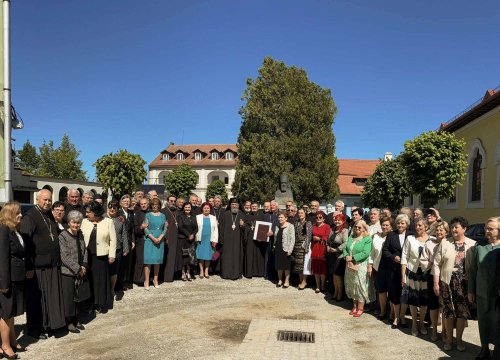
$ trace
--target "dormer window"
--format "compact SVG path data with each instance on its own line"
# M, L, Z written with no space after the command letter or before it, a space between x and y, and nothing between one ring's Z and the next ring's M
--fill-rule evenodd
M184 160L184 154L180 152L176 154L176 160Z
M231 152L227 152L225 155L226 160L233 160L234 158L234 154Z
M201 152L195 152L194 157L195 160L202 160L202 156Z
M170 160L170 155L168 154L162 154L162 160L166 161Z
M219 153L217 152L212 152L211 159L214 160L219 160Z

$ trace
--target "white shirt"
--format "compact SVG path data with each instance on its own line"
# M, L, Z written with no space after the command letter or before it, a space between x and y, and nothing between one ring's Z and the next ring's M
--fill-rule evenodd
M373 265L373 269L378 270L380 263L382 255L382 248L385 241L385 238L380 237L378 234L375 234L373 238L372 244L372 248L368 261L368 263Z
M406 265L409 270L416 273L419 267L424 271L428 270L429 259L425 250L425 242L421 242L414 237L413 235L409 235L405 244L402 251L401 264Z
M378 233L382 232L381 226L379 221L377 223L369 225L369 232L370 236L372 236Z

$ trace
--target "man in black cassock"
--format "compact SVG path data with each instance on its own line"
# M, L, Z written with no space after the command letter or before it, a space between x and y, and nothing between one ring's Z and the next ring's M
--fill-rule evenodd
M164 282L173 282L176 274L181 271L183 266L182 253L182 248L180 244L178 244L178 229L177 214L178 212L176 204L176 196L170 195L167 199L167 206L160 211L166 216L167 222L167 232L165 248L166 254L164 257L164 262L166 261L164 268Z
M243 249L244 227L244 213L238 208L240 207L239 202L236 198L232 198L229 202L228 207L222 216L221 221L221 231L219 234L219 241L222 245L221 264L221 277L225 279L231 279L233 280L241 278L243 270Z
M259 215L258 204L256 203L251 204L251 209L249 213L245 215L245 239L246 241L244 267L244 277L250 278L254 276L259 277L264 277L265 263L265 256L268 245L268 242L257 241L253 239L255 228Z
M21 222L21 233L25 244L27 277L26 286L26 302L27 334L37 339L47 339L47 332L66 326L61 282L60 265L60 252L57 227L51 212L52 195L49 190L43 189L38 192L36 200L37 204L26 213Z

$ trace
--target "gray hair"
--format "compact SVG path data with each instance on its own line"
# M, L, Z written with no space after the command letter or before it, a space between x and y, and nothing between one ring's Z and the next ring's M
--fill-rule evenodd
M79 193L78 194L80 197L81 195L79 190L75 188L72 188L68 190L67 193L69 195L73 192Z
M427 220L425 219L427 218L422 217L418 217L414 219L414 222L415 226L418 222L422 222L424 225L426 230L429 229L429 224Z
M68 223L72 221L77 223L81 223L83 219L83 215L80 211L74 210L72 210L68 213L67 218Z
M370 210L370 214L371 212L375 212L379 214L380 216L380 209L378 208L371 208Z
M127 199L131 200L131 199L130 195L127 194L123 195L120 199L120 201L122 201Z
M94 193L91 191L86 191L82 194L85 195L89 196L94 197Z
M341 200L337 200L335 203L335 205L338 204L342 206L342 209L346 208L345 207L345 203Z
M222 197L220 195L216 195L213 197L215 201L215 199L218 199L222 201Z
M396 216L395 222L396 224L402 221L406 222L407 226L411 225L410 224L410 220L408 216L409 215L404 214L400 214Z

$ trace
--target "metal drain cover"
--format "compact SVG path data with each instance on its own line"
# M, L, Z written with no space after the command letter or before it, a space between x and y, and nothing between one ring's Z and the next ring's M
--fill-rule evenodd
M284 330L278 330L277 335L277 340L280 341L292 342L309 343L314 343L315 341L315 333L313 332L288 331Z

